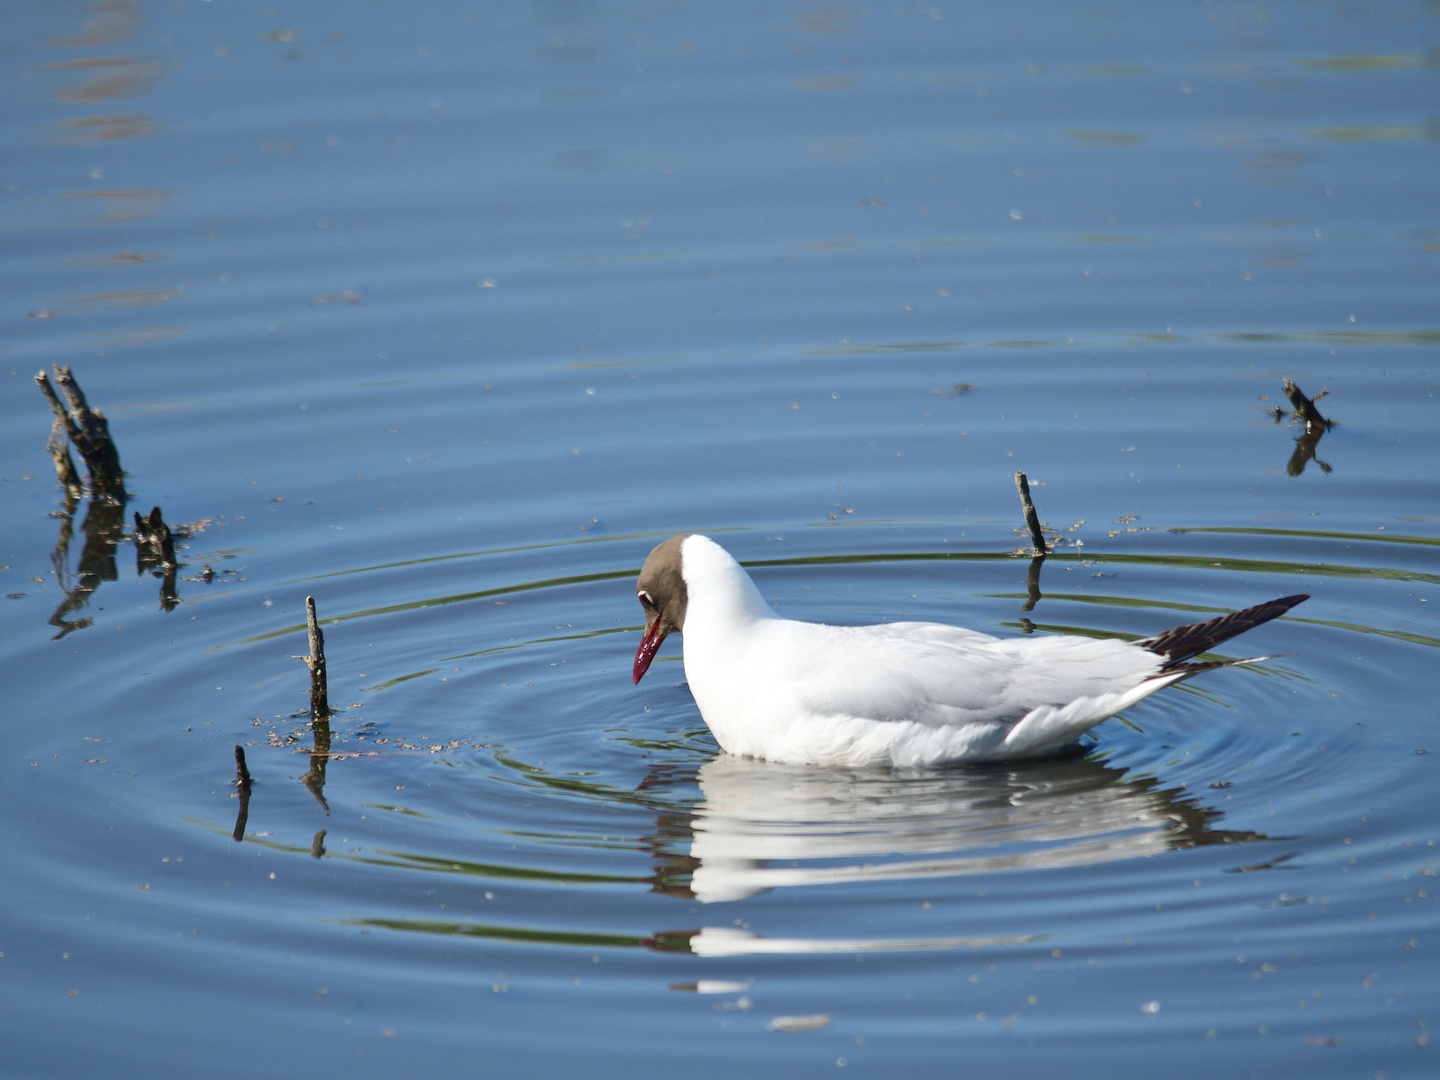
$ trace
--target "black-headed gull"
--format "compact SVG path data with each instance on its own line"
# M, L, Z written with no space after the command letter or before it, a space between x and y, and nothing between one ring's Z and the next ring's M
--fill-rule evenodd
M721 747L730 753L795 764L902 766L1039 757L1066 746L1091 727L1166 686L1213 668L1254 662L1267 657L1189 664L1189 658L1289 610L1309 596L1294 595L1134 642L1061 635L1001 639L953 626L920 622L844 627L783 619L764 600L746 572L723 548L705 536L687 533L662 542L649 554L636 585L647 627L633 665L638 684L667 634L683 631L685 676L702 716Z

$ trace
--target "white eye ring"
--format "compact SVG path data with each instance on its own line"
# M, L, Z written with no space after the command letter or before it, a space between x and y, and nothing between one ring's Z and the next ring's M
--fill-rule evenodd
M637 598L643 603L651 606L655 606L652 598L647 591L642 590L637 592Z

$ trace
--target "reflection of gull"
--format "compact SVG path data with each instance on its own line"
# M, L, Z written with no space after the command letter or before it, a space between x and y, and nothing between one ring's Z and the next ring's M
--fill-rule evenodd
M1125 772L1092 760L1074 759L994 769L865 770L783 765L723 755L701 767L698 780L704 797L687 821L668 815L661 823L662 847L674 852L658 872L656 889L709 902L736 900L778 887L971 874L1066 866L1142 856L1185 847L1266 839L1257 833L1213 831L1208 825L1220 812L1199 806L1177 789L1163 789L1154 778L1124 780ZM688 889L674 879L689 871Z
M747 931L729 927L704 927L688 939L689 950L695 955L711 957L769 954L826 953L885 951L907 951L958 948L977 948L1021 943L1036 940L1035 936L922 938L910 939L827 939L763 937Z

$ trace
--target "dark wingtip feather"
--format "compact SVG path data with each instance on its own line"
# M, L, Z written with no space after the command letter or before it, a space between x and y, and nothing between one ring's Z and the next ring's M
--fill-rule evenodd
M1294 594L1200 623L1178 627L1135 643L1142 647L1165 658L1167 668L1171 668L1227 640L1283 614L1309 598L1309 594Z

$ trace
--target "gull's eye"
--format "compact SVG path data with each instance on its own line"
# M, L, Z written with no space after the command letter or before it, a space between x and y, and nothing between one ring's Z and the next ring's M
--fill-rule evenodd
M652 598L647 591L642 590L637 593L637 597L642 604L643 605L651 607L655 606Z

